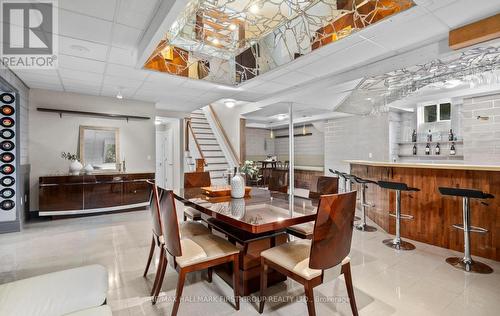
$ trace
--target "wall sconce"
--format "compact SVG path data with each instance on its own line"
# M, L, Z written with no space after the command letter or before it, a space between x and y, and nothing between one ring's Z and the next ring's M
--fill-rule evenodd
M270 138L272 139L276 138L275 137L273 130L274 129L271 129L270 134Z
M489 120L489 116L477 116L476 119L479 120L485 121Z

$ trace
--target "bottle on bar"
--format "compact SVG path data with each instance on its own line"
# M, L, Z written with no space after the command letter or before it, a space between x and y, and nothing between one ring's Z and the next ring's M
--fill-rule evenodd
M413 150L413 155L416 156L417 154L417 147L414 143Z
M440 155L440 146L438 142L435 148L435 153L436 155Z
M451 141L455 140L454 139L454 134L451 128L448 135L448 140Z
M417 134L415 129L414 128L412 135L412 142L415 143L417 142Z
M425 154L427 155L431 155L430 154L431 149L430 151L430 145L428 142L425 149Z
M428 143L432 142L432 134L430 128L427 135L427 142L430 142Z
M453 142L450 148L450 156L455 156L456 154L455 143Z

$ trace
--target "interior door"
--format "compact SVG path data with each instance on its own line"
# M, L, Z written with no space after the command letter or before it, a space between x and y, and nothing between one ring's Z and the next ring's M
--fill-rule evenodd
M157 185L162 186L160 187L165 187L166 183L166 179L165 158L165 131L157 131L156 134L156 181Z
M165 157L164 162L166 178L166 187L170 189L174 189L174 139L173 134L174 136L173 126L168 126L165 134L164 149Z

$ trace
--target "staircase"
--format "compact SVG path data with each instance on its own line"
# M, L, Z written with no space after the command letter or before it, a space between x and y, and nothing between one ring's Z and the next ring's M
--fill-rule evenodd
M212 185L222 185L226 184L226 180L223 175L229 167L226 157L221 149L217 140L202 110L195 110L190 115L192 129L195 137L205 158L206 165L205 170L210 172L211 181Z

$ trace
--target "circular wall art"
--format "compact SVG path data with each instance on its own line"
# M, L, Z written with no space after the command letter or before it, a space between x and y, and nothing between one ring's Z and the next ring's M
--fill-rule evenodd
M9 93L4 93L0 94L0 101L4 103L9 104L13 103L15 100L15 98L13 94Z

